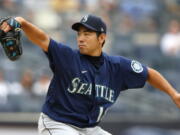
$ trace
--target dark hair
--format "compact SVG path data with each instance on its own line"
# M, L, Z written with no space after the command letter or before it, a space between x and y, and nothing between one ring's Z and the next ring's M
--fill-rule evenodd
M103 33L100 32L96 32L97 37L98 37ZM105 43L105 39L103 43L102 42L102 47L103 47Z

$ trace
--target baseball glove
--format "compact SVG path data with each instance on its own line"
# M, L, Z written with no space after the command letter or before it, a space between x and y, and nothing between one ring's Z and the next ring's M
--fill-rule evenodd
M10 25L11 29L9 32L5 33L4 31L0 30L0 41L4 50L5 53L8 58L13 61L17 60L22 54L21 37L21 27L20 23L15 20L16 19L9 17L5 17L7 18L1 18L0 21L0 25L2 25L5 21Z

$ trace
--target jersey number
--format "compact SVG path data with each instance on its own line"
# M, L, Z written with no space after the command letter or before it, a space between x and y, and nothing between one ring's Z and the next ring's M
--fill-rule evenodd
M104 108L103 107L99 107L99 114L96 122L99 122L101 119L104 113Z

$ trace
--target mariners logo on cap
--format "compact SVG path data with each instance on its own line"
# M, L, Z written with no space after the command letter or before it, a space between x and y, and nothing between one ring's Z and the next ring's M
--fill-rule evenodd
M104 28L101 27L101 32L104 32Z
M89 16L87 15L83 17L81 21L82 22L86 22L87 21Z
M134 72L139 73L141 73L143 71L143 67L142 67L141 63L137 62L139 61L132 60L131 64L131 68L132 68Z

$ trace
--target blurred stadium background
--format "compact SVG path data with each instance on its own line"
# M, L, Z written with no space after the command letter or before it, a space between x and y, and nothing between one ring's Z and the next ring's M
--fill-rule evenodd
M137 60L148 66L156 69L162 73L180 93L180 55L179 51L180 45L180 0L0 0L0 17L11 16L21 16L38 26L48 33L53 38L69 45L73 48L76 48L76 33L70 29L72 23L78 20L83 16L89 13L93 13L102 16L108 25L108 39L103 50L109 54L126 56L126 57ZM0 50L0 135L37 135L37 124L38 118L45 96L47 87L52 74L48 67L48 61L41 49L29 42L27 38L23 35L22 41L23 47L23 56L17 62L10 62L6 57L1 47ZM120 95L118 100L115 105L111 108L103 119L101 126L115 135L180 135L180 111L173 103L167 95L147 85L142 89L125 91Z

